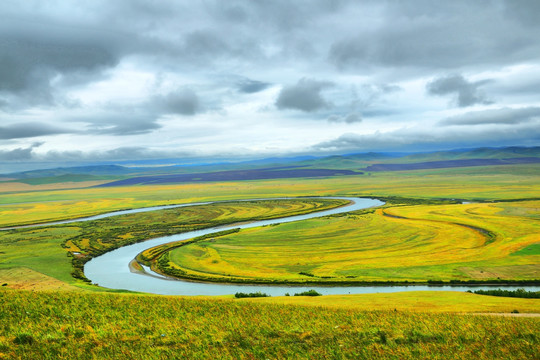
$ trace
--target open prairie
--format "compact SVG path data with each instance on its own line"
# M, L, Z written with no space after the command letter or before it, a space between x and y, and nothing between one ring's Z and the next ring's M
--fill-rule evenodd
M234 234L203 240L174 248L156 260L157 267L164 273L175 273L188 278L214 281L259 282L277 280L285 282L307 283L381 281L494 280L532 280L540 278L540 256L537 245L540 241L540 201L484 203L441 205L391 206L385 208L253 229L246 229Z
M153 185L100 188L86 188L69 190L8 192L0 193L0 226L42 222L88 216L110 211L159 205L188 203L192 202L279 197L288 196L362 196L383 197L394 196L425 199L435 199L492 200L538 198L540 193L540 164L523 165L387 172L376 172L355 176L308 179L289 179L200 183L192 184Z

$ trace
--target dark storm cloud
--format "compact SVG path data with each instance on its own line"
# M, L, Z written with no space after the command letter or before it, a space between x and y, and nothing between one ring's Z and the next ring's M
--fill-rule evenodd
M438 78L430 82L426 86L427 92L432 95L437 95L441 96L446 95L456 95L456 102L459 107L466 107L478 104L490 104L492 103L478 88L490 81L486 80L475 82L469 82L461 75L456 74Z
M333 83L303 78L296 84L283 87L275 103L278 109L291 109L300 110L306 112L312 112L324 108L330 107L330 103L321 96L321 91L326 88L331 87Z
M5 126L0 126L0 140L28 138L49 135L61 134L70 132L70 131L42 123L34 122L25 122L21 123L17 123Z
M538 24L515 21L508 17L508 12L515 8L525 8L515 16L521 16L528 11L533 11L533 2L516 2L512 0L501 3L490 1L459 1L443 2L421 1L385 2L378 14L381 26L361 27L350 34L343 35L330 47L329 59L340 68L360 69L362 66L379 67L455 69L465 67L476 67L489 64L505 64L533 59L537 59L540 52L540 44L537 40L535 28ZM364 21L370 21L368 13Z
M42 145L43 143L37 142L28 147L22 148L18 148L11 150L0 150L0 161L19 161L28 160L32 159L34 155L33 153L33 149Z
M184 45L181 51L190 56L198 58L211 57L215 57L233 51L220 35L211 31L206 31L198 30L187 34L184 38Z
M271 84L269 83L264 82L255 80L248 79L244 79L244 80L238 82L237 87L238 85L238 90L242 93L248 93L246 94L256 93L264 90L271 86Z
M38 21L19 21L8 17L4 19L0 29L0 94L21 96L28 99L29 103L54 103L54 96L51 82L58 76L68 76L72 74L88 74L87 79L92 80L90 74L99 72L116 65L119 59L119 38L113 34L55 23L45 23Z
M530 122L536 120L540 120L540 107L530 107L528 108L522 108L516 109L506 108L490 110L470 112L462 115L455 116L442 120L439 124L444 126L461 125L499 125L503 124L508 125L512 125Z
M197 94L191 88L183 88L163 96L157 97L154 100L159 110L167 114L176 114L190 116L194 115L204 110Z

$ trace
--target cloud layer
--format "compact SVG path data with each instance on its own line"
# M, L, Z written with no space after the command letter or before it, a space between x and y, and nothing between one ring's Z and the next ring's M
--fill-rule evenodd
M239 158L295 154L394 149L414 150L483 145L538 145L538 122L540 71L539 2L506 0L431 2L419 0L395 2L340 0L288 1L211 0L206 2L130 0L81 2L72 0L28 1L5 0L0 9L0 156L3 162L57 159L119 159L161 156L180 157L224 157Z

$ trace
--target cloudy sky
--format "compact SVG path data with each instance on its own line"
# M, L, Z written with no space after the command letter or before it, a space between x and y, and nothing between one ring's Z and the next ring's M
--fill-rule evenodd
M2 0L0 30L0 165L38 161L118 160L156 158L240 159L305 154L315 155L372 151L418 151L469 147L516 145L529 146L540 145L540 1L359 1L333 0L173 1L127 0L60 1Z

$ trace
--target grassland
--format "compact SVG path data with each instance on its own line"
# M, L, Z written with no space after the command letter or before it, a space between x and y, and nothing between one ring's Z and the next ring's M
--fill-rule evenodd
M102 188L86 188L66 190L42 190L38 185L33 192L28 184L28 190L11 192L7 190L0 194L0 226L42 222L86 216L122 209L171 204L176 204L205 201L282 197L287 196L325 196L340 195L384 197L397 196L410 198L431 199L445 198L449 199L482 200L523 199L538 198L540 193L540 164L522 165L394 172L388 173L374 173L356 176L310 179L269 180L167 185L153 186L137 186Z
M537 252L537 245L540 241L540 201L509 202L439 205L389 206L385 208L254 229L245 229L237 233L205 239L190 243L180 243L155 258L155 267L164 273L192 279L232 282L340 283L380 281L412 282L443 281L470 281L531 280L540 279L540 256Z
M80 284L74 278L85 280L82 268L84 263L91 258L116 248L155 237L168 235L225 224L295 215L337 207L347 203L343 200L300 199L292 200L251 201L203 205L195 207L177 208L144 213L136 213L91 221L62 225L0 231L0 269L26 268L69 284ZM0 282L9 284L12 279L0 271ZM24 283L17 282L17 287L25 287Z
M349 308L316 307L285 304L260 304L258 300L194 299L138 295L11 291L3 290L0 294L3 310L0 314L0 359L117 359L136 358L153 359L176 358L203 359L344 359L417 359L422 358L445 359L539 359L539 338L540 320L536 318L508 318L442 313L406 312L390 310L366 311Z
M511 315L513 311L523 315L535 315L540 316L540 301L536 299L522 299L481 295L466 292L450 291L409 291L407 292L367 294L337 295L328 295L311 297L301 296L288 296L242 299L242 301L265 304L299 305L306 306L331 308L350 309L365 311L409 311L421 313L462 313L485 314L504 314Z

